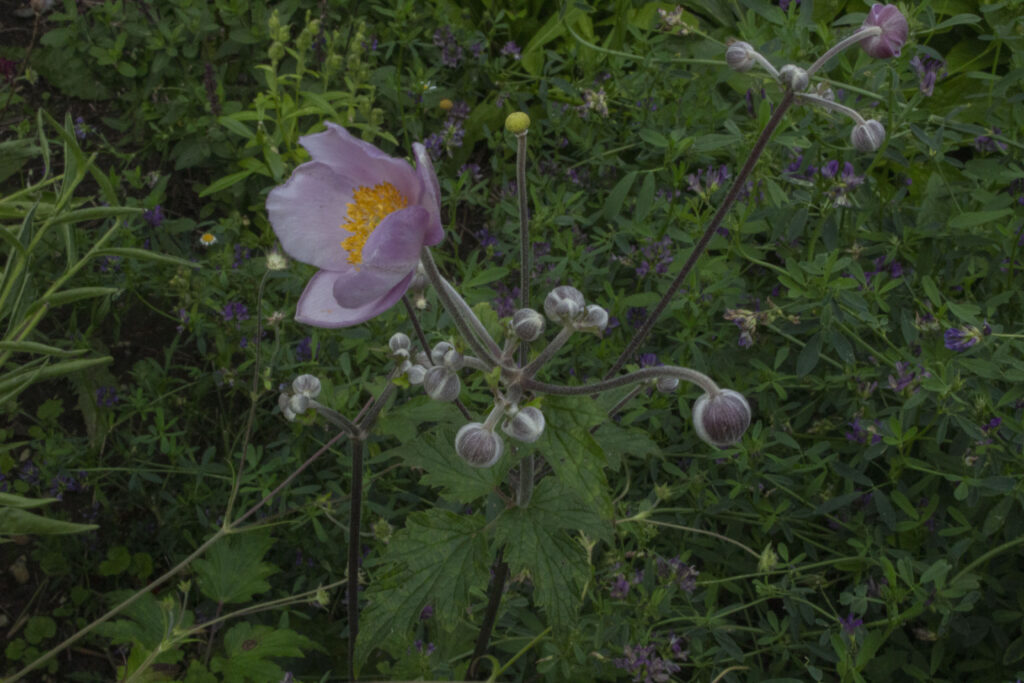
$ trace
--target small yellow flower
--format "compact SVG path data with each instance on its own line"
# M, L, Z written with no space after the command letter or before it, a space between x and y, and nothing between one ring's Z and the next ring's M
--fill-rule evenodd
M199 239L199 243L204 247L209 247L217 242L216 236L209 232L206 232L201 235Z
M444 111L448 111L452 109L454 105L453 101L447 98L443 98L439 103L439 108Z

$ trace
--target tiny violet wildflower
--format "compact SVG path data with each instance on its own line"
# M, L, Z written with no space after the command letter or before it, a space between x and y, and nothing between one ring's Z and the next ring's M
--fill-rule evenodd
M521 59L521 48L513 41L508 41L502 48L500 54L504 56L510 56L514 59L517 60Z
M153 228L159 227L164 222L165 216L162 208L159 204L148 210L143 213L143 219Z
M300 362L305 362L310 360L313 358L314 354L311 343L312 341L311 336L307 336L298 342L295 351L296 359Z
M313 160L297 167L288 181L270 192L266 203L268 216L285 252L293 259L319 267L297 303L296 320L301 323L332 328L352 326L373 318L393 306L413 283L422 247L436 245L445 236L440 222L439 185L426 147L414 142L413 149L417 164L415 170L406 160L390 157L374 146L355 137L339 125L326 122L327 131L300 138L300 142L310 153Z
M420 620L428 620L433 616L434 612L434 607L428 604L423 607L421 611L419 616Z
M977 344L983 337L991 333L991 327L986 323L981 330L972 325L966 325L959 328L948 328L944 334L944 344L947 349L957 352L963 352Z
M879 432L880 423L876 422L872 425L863 425L859 417L855 417L852 422L848 423L850 430L844 434L848 442L866 445L870 442L872 446L882 441L882 436Z
M784 12L788 12L791 6L799 6L802 0L779 0L779 6Z
M200 245L207 248L217 243L217 237L213 234L209 232L204 232L198 239Z
M853 636L857 629L864 625L863 619L855 616L850 612L848 616L839 620L844 632L849 636Z
M838 161L832 160L823 166L820 171L821 176L832 180L833 184L828 190L828 194L837 206L852 206L847 196L849 192L864 183L864 177L856 174L854 167L850 162L844 162L840 174Z
M932 96L937 79L946 75L944 62L940 60L927 58L923 59L919 56L915 56L910 62L910 66L914 69L918 76L919 80L919 89L921 93L928 97Z
M243 303L235 301L236 302L228 302L222 310L222 316L224 321L229 321L234 320L239 323L249 319L249 313L247 308Z
M628 595L631 585L627 578L622 574L617 574L613 580L610 592L610 597L617 600L623 599Z
M74 130L77 139L84 140L88 135L88 127L85 123L85 119L79 115L74 122Z
M682 669L679 665L661 658L656 651L656 645L650 644L646 646L626 646L624 650L624 657L615 659L614 664L617 668L633 674L633 682L656 683L665 683L672 680L672 675Z
M445 26L436 29L433 35L433 44L441 49L441 60L442 64L450 68L454 68L458 66L462 59L464 53L462 48L458 43L454 34L449 26Z
M604 89L595 90L586 89L582 91L583 104L577 107L577 112L581 117L585 118L590 111L594 111L601 116L607 118L609 114L607 99L607 95Z
M96 403L98 407L112 407L118 404L120 399L116 391L116 387L110 386L102 386L97 388L95 393Z
M974 143L975 148L979 151L993 153L997 152L1005 154L1008 150L1008 145L988 135L980 135L975 138ZM993 127L990 135L1002 135L1002 130L998 127Z
M681 590L691 594L696 590L696 578L700 572L694 567L686 564L677 557L670 559L658 558L656 562L656 569L659 579L664 583L673 583Z
M702 169L698 169L695 174L688 174L686 177L688 189L693 192L707 198L730 178L731 174L727 166L723 165L717 168L709 167Z

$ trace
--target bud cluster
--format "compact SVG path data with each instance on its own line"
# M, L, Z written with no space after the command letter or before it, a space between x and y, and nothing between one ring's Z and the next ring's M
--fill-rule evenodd
M607 313L602 307L595 305L587 305L581 292L572 286L563 285L557 287L550 292L545 299L544 306L545 315L550 320L577 331L590 332L600 335L607 326L609 318Z
M288 421L294 421L298 415L305 413L311 405L315 403L314 399L319 396L322 388L320 380L311 374L304 374L294 379L292 383L292 393L283 392L279 395L278 404L283 414Z

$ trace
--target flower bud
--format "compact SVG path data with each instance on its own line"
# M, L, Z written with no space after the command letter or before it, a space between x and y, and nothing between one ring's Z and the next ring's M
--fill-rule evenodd
M318 378L309 374L303 374L293 380L292 387L293 391L308 398L316 398L321 393L321 384Z
M462 354L455 349L453 345L448 342L439 342L431 351L430 355L432 363L436 366L442 366L451 370L459 370L463 365L464 360Z
M433 399L445 402L450 402L458 398L461 388L461 383L457 374L451 369L442 365L437 365L426 370L423 382L424 390Z
M493 466L500 458L503 452L503 442L500 436L491 430L486 429L483 424L474 422L461 427L455 438L455 446L457 454L471 466L481 468Z
M580 319L574 325L575 329L579 331L591 332L600 335L607 326L609 318L608 314L602 307L595 305L587 305Z
M294 421L296 417L296 413L290 408L290 401L291 397L285 393L280 393L278 403L279 407L284 417L289 421Z
M400 356L404 358L408 358L411 345L411 341L408 336L403 333L395 333L389 340L389 347L393 354Z
M802 92L809 86L809 77L805 69L792 64L789 64L782 67L779 71L779 81L788 88L795 92Z
M753 47L749 43L742 41L736 41L729 44L726 51L726 61L729 67L737 71L744 72L748 71L755 65L756 61L754 57L755 52Z
M518 410L505 419L502 429L506 434L517 440L528 443L532 443L539 439L545 429L545 419L541 411L537 408L529 406Z
M427 369L423 365L417 364L412 364L407 368L404 371L411 385L418 385L424 382Z
M527 342L535 341L543 332L546 325L544 317L534 309L525 308L515 311L512 317L511 326L512 332L520 339Z
M863 39L860 43L864 50L872 57L885 59L899 56L903 45L907 40L909 29L907 21L896 5L874 3L871 8L861 28L874 27L881 27L881 34Z
M303 414L309 407L310 403L310 399L307 395L301 394L295 394L290 397L288 405L292 413L296 415Z
M713 394L704 394L694 403L692 413L696 433L704 442L719 448L724 448L739 442L751 421L751 411L747 400L739 393L733 390L725 389Z
M548 319L554 322L568 323L578 318L585 308L585 301L581 292L572 286L564 285L557 287L548 294L544 303L544 311Z
M513 112L507 116L505 123L506 130L516 134L521 134L527 131L531 122L529 116L523 112Z
M280 250L276 248L274 248L267 253L266 260L266 267L270 270L274 271L285 270L288 265L288 260Z
M863 153L869 153L877 151L881 146L885 139L886 133L883 125L878 121L874 119L870 119L860 124L856 124L853 129L851 135L851 143L856 150Z

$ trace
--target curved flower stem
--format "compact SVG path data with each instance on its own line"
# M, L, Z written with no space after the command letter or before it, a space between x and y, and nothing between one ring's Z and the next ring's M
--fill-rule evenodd
M771 75L773 79L778 80L779 76L779 72L769 60L756 50L752 50L752 55L756 62Z
M561 329L558 333L541 352L537 357L532 360L529 364L522 368L522 377L527 379L532 378L541 367L556 354L558 350L562 347L575 331L572 327L567 325Z
M446 310L452 317L460 333L475 354L493 366L498 364L501 351L469 306L440 273L429 249L425 246L421 251L421 259L428 279L433 286Z
M319 415L335 426L345 431L348 436L355 437L359 434L359 428L356 424L340 413L320 403L314 399L309 399L309 405L314 408Z
M716 394L721 390L710 377L692 369L674 366L658 366L638 370L628 374L590 384L575 386L569 386L545 383L528 378L522 380L523 389L532 391L557 395L581 395L598 393L626 386L633 383L649 381L664 378L675 378L695 384L709 394Z
M355 650L358 633L359 607L358 602L360 545L359 540L359 532L361 524L361 512L363 469L363 453L364 443L363 439L352 439L352 479L350 491L350 511L348 549L348 582L346 588L348 605L347 606L349 632L348 645L349 671L349 680L355 681Z
M520 275L520 308L529 307L530 297L530 280L531 262L529 230L528 200L526 182L527 130L516 134L517 142L516 180L517 184L518 204L520 227L520 258L521 262ZM522 363L526 359L521 359Z
M835 55L867 38L883 34L882 28L878 26L871 26L867 27L863 27L848 37L840 41L822 55L806 70L809 77L822 68Z
M725 197L679 273L647 319L610 369L605 373L605 379L612 377L636 352L640 345L650 333L654 325L685 281L696 262L703 253L715 232L720 226L725 216L737 199L756 163L764 151L771 136L780 124L783 116L794 101L794 92L787 90L755 143L747 160L735 178Z
M636 386L621 399L611 408L607 412L609 418L614 418L624 407L630 401L643 389L642 385ZM601 425L599 424L593 428L595 429Z
M465 366L486 373L492 369L486 363L478 358L471 356L463 356Z
M620 524L630 522L638 522L682 530L691 532L697 534L710 536L737 546L755 558L760 559L760 554L754 550L742 543L726 536L710 531L682 525L650 519L644 516L638 515L631 517L617 520L615 524Z
M419 320L416 310L407 295L403 295L402 300L414 329L415 333L424 353L429 357L430 353L430 346ZM456 398L454 402L456 406L467 420L471 420L472 416L460 399ZM487 367L487 372L491 369Z
M866 124L865 119L855 110L839 103L810 93L798 93L794 96L802 103L807 102L820 106L824 108L844 114L853 120L858 124Z

